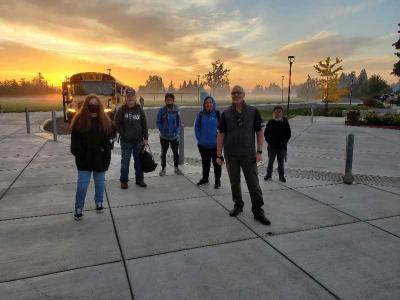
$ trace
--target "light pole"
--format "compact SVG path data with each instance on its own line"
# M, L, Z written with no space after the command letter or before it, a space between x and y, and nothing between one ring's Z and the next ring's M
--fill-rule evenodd
M352 96L353 88L354 78L351 79L350 92L350 107L352 104Z
M306 92L307 102L309 99L309 86L311 79L310 75L308 74L306 85Z
M291 83L291 75L292 65L295 59L295 57L293 56L288 56L289 66L289 77L288 90L288 94L287 111L287 117L289 116L290 100Z
M200 78L200 75L197 75L198 80L197 81L198 89L197 94L198 92L198 104L200 104L200 80L199 82Z
M284 76L282 74L282 81L281 86L282 96L281 103L283 103L284 99L283 100L284 88L283 84L284 80Z

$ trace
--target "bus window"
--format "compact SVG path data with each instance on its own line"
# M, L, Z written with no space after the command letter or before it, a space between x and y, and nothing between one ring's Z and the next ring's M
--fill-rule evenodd
M112 82L79 82L81 83L74 84L74 94L77 95L84 95L93 94L110 96L114 95L114 87Z

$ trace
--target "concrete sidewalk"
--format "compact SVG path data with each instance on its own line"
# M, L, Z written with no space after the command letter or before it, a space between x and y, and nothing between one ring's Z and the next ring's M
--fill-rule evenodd
M67 137L61 137L57 143L47 139L38 127L49 113L31 115L32 135L24 133L24 114L0 115L0 299L133 299L200 299L400 299L400 206L399 131L361 128L350 128L356 134L356 151L354 167L361 180L371 180L349 186L339 183L337 175L343 171L345 136L351 130L343 125L343 120L335 118L316 118L316 123L310 125L309 118L292 119L293 139L289 147L287 185L276 180L260 183L264 192L265 210L273 226L263 226L252 218L247 188L243 184L245 212L237 218L228 217L228 211L232 206L228 177L224 170L221 190L215 190L211 185L199 188L194 184L201 178L197 150L190 130L186 130L185 149L188 164L183 165L184 176L175 176L171 166L167 170L168 176L159 179L156 172L146 175L147 190L132 185L124 191L119 188L119 150L113 152L111 166L107 175L104 214L95 214L93 197L94 189L90 184L83 222L74 221L72 212L76 183L76 172ZM154 151L159 152L156 132L150 136Z

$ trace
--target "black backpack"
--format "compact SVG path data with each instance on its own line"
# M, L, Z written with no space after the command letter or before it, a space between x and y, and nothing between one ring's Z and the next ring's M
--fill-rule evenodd
M145 173L153 172L157 167L158 164L156 163L155 162L152 154L149 145L143 147L140 153L140 159L142 170Z

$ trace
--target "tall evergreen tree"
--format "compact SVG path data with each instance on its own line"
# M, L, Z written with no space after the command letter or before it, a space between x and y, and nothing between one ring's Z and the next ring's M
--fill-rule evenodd
M397 51L396 50L395 54L399 59L399 61L398 62L394 64L393 71L391 74L396 75L394 76L400 77L400 35L399 38L396 42L391 45L394 46ZM400 30L398 30L399 35L400 34ZM400 23L398 25L400 28Z
M353 92L356 97L360 97L361 98L365 95L368 83L368 77L367 73L365 69L362 69L358 77L357 78L354 88L354 92Z

